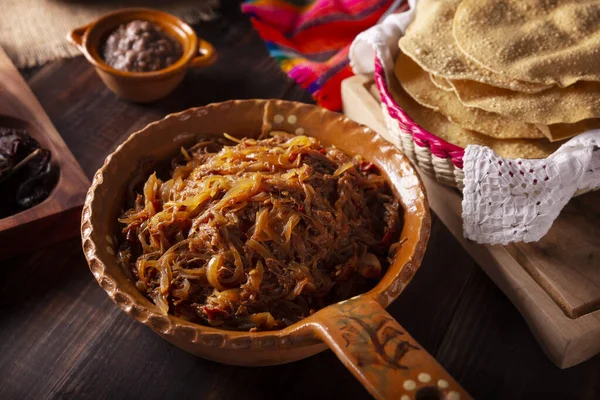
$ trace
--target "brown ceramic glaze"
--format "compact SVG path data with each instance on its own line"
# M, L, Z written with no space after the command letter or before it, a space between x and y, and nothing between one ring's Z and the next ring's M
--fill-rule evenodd
M171 115L133 134L107 158L102 168L96 173L85 203L82 221L83 248L91 270L99 283L125 312L151 328L170 342L196 355L227 364L254 366L281 364L304 358L330 347L350 370L377 399L413 399L429 394L448 399L465 399L469 396L447 373L384 309L401 293L420 265L430 232L429 208L421 181L409 160L393 146L370 130L341 115L315 106L278 100L244 100L214 104ZM191 323L170 315L161 314L156 306L141 294L122 272L115 257L117 224L127 186L142 160L164 160L176 155L181 146L189 146L200 136L218 136L225 132L236 137L257 137L262 131L279 130L316 137L325 145L334 145L350 155L360 154L378 166L388 180L404 211L404 226L400 238L402 245L388 271L374 289L362 295L330 306L283 330L251 333L223 330Z
M206 66L216 61L216 52L212 45L203 39L199 39L191 27L173 15L156 10L137 8L119 10L105 15L97 20L85 26L73 30L67 35L67 39L81 51L86 58L95 68L100 77L109 89L120 96L129 100L142 103L155 101L171 93L184 78L188 68ZM134 20L146 20L155 23L171 36L182 44L183 55L177 62L162 70L150 72L128 72L115 69L104 62L99 50L107 38L119 25L128 23Z

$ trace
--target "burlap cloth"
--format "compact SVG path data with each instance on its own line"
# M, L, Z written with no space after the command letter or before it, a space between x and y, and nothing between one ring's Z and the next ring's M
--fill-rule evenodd
M189 23L212 19L219 0L180 0L176 1L160 0L127 0L123 1L103 0L0 0L0 44L9 56L18 67L30 67L38 65L60 58L74 57L80 54L78 50L67 42L65 38L67 33L74 28L87 24L105 13L119 8L136 7L146 7L164 10L180 17Z

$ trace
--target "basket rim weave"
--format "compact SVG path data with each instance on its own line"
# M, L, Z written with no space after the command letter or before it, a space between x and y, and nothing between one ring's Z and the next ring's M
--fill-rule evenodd
M405 131L411 134L415 145L422 147L429 148L432 154L443 159L450 159L453 165L459 169L463 169L463 160L465 149L459 146L450 143L423 128L418 124L397 104L392 95L387 82L385 71L383 64L379 57L375 57L375 69L374 76L377 88L380 94L382 102L386 105L388 113L398 122Z

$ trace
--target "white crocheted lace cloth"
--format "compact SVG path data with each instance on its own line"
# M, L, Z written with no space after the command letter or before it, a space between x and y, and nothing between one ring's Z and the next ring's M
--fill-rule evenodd
M471 145L466 148L463 160L464 182L462 208L464 236L479 243L496 244L507 244L511 242L528 242L537 241L545 235L562 209L577 191L593 190L600 187L600 130L593 130L577 136L567 142L548 158L535 160L507 159L498 156L488 147ZM382 61L386 72L393 71L394 61L399 52L397 42L412 19L414 7L418 0L409 0L409 11L388 16L384 21L357 36L350 49L351 66L356 74L373 74L375 55ZM389 72L388 77L394 76Z

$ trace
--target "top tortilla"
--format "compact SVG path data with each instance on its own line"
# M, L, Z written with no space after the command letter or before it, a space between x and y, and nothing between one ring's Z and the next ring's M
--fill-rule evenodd
M455 14L453 25L453 35L460 49L470 58L483 67L518 80L565 87L580 81L600 81L600 0L465 0L460 3Z
M425 70L437 76L450 79L472 80L499 87L527 93L534 93L548 88L550 85L523 82L495 73L488 69L483 68L463 54L457 45L452 33L452 25L455 13L462 0L420 0L416 7L414 20L409 26L405 35L399 41L400 49L415 61Z

